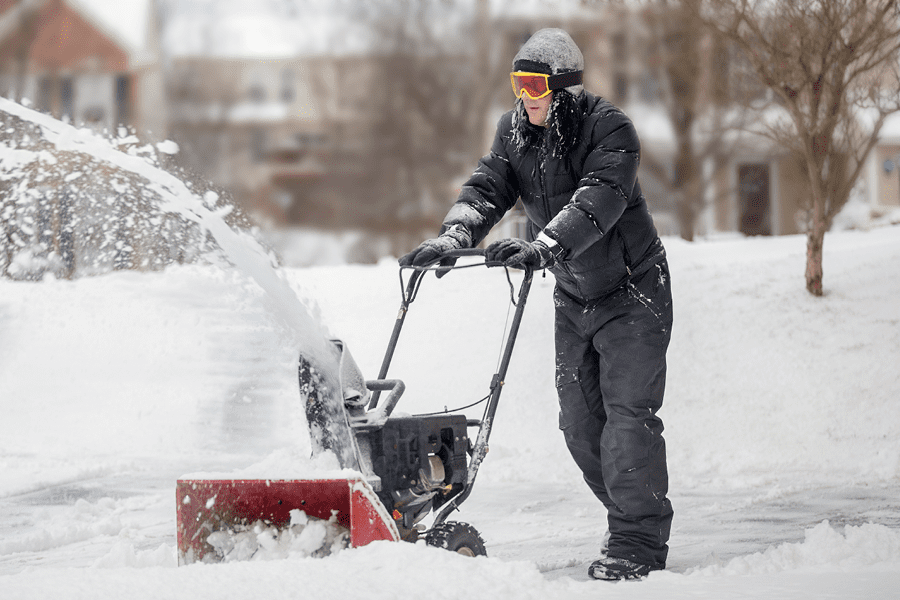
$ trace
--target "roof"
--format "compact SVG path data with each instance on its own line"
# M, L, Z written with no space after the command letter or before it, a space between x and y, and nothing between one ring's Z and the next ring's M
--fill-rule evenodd
M882 143L889 144L900 144L900 113L895 113L887 117L880 133L880 139Z
M142 57L152 50L150 38L150 23L152 0L59 0L65 5L78 14L88 23L128 55L132 63L141 62ZM26 0L22 3L3 2L0 6L0 40L18 30L20 23L19 13L23 10L35 9L42 10L51 0Z

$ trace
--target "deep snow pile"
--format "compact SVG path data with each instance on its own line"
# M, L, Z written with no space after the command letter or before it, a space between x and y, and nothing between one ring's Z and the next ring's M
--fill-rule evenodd
M826 299L817 299L806 293L801 284L805 258L805 238L801 236L695 244L669 241L669 248L682 276L676 280L676 331L670 351L671 365L667 413L671 455L676 471L692 483L707 479L726 486L735 475L740 486L748 476L764 481L891 481L900 477L900 423L896 393L900 384L900 310L887 298L897 298L900 288L896 262L900 255L900 227L890 227L870 232L847 232L829 235L825 243Z

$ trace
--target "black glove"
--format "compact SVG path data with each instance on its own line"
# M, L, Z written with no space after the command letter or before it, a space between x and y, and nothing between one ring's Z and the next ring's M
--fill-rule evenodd
M440 259L440 267L446 267L437 271L437 275L440 279L455 263L457 259L453 257L443 257L449 252L471 246L470 236L459 228L449 230L438 237L424 241L417 248L403 256L398 261L401 266L425 267Z
M500 240L489 245L485 251L485 262L499 262L506 266L523 268L529 266L535 269L540 269L553 266L556 262L556 258L547 245L541 241L529 242L516 238L509 238Z

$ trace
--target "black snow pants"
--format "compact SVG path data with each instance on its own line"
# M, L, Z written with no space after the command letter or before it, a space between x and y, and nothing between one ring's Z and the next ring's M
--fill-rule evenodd
M608 510L609 555L660 568L665 568L673 510L667 496L668 480L662 420L656 415L663 402L666 373L666 351L670 340L672 321L672 299L667 261L663 260L605 297L585 303L556 289L556 384L560 402L560 425L570 452L583 473L586 483Z

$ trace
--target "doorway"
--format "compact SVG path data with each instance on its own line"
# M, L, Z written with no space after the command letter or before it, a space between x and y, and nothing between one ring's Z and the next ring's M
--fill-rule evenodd
M756 164L744 164L738 166L738 194L740 215L739 230L746 235L772 235L770 212L770 168L768 164L762 163Z

